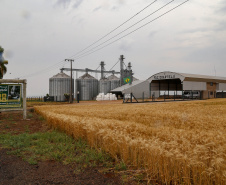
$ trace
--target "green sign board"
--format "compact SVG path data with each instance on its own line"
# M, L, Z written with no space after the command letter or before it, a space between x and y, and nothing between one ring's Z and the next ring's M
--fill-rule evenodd
M123 78L124 82L124 84L130 83L131 79L130 77L125 77L127 78Z
M21 85L19 84L1 84L0 87L0 108L7 108L18 107L22 107L21 98Z

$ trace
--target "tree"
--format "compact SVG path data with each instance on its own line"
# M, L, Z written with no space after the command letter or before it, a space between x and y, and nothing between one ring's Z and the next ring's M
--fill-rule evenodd
M4 60L3 54L4 50L5 49L0 46L0 79L3 79L3 75L6 74L7 70L7 68L8 67L4 66L8 64L8 61L6 60Z

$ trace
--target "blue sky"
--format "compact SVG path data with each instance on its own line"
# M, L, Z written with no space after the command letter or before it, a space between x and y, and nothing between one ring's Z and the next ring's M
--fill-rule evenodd
M87 68L96 69L101 61L105 61L107 71L118 61L119 56L123 54L125 57L125 63L131 62L136 78L143 80L158 72L165 71L212 75L225 76L226 62L226 1L221 0L211 1L205 1L199 0L193 1L189 1L179 8L149 24L141 29L99 51L85 57L77 59L75 54L88 46L115 28L138 12L149 4L154 1L146 0L98 0L94 1L74 0L35 0L31 1L27 0L0 0L0 10L1 14L0 19L0 44L5 50L4 57L9 61L8 68L8 72L4 78L26 78L28 81L28 95L45 95L49 90L49 78L58 73L60 67L69 67L69 64L62 62L65 59L75 55L74 68ZM107 39L122 31L153 12L171 0L158 0L151 6L146 9L110 35ZM183 2L182 0L176 0L166 7L125 32L121 36L152 20L172 8ZM113 69L119 70L119 65ZM83 75L80 72L78 76Z

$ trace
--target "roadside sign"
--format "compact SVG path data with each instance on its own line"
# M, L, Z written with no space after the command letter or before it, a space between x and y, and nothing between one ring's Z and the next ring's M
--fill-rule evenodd
M17 107L22 107L21 98L21 85L19 84L0 84L0 108L10 108L14 107L19 108Z

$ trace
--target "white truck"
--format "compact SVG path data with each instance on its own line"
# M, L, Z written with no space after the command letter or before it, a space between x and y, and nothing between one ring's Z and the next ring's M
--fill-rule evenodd
M184 98L193 99L191 98L196 99L200 98L200 92L198 91L184 91Z

